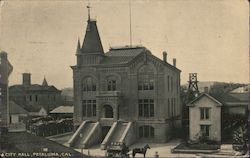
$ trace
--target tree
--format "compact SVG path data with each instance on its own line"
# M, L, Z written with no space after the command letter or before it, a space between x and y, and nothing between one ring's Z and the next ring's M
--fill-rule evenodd
M237 151L240 151L244 153L248 150L248 143L247 128L247 124L243 124L237 128L233 133L233 149Z

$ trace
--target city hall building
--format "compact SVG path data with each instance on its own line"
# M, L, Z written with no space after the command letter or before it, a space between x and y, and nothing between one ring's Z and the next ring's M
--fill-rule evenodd
M155 56L145 46L134 46L114 47L110 48L108 52L104 52L95 20L89 18L87 22L87 27L83 43L78 40L76 55L77 61L76 65L71 67L73 71L74 89L74 119L75 133L68 142L68 145L77 148L86 148L95 144L101 144L101 148L105 149L111 142L123 142L131 146L135 141L152 142L159 143L168 141L172 137L173 129L180 125L181 114L180 91L180 71L176 66L176 59L173 59L173 65L167 62L167 53L163 51L163 61Z

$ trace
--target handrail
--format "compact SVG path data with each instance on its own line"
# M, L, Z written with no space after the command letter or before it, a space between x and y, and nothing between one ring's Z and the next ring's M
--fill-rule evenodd
M119 142L123 142L125 139L132 125L132 122L128 122L127 126L122 135L119 141Z
M87 143L91 137L91 136L95 134L94 132L100 123L98 122L96 122L94 126L88 134L83 143L84 145L87 144Z
M111 138L113 133L114 133L115 130L117 126L118 122L114 122L111 128L108 133L105 137L105 138L102 143L101 146L102 149L105 149L108 142Z
M67 145L68 143L70 147L73 143L73 142L75 139L80 133L85 124L89 121L86 120L84 121L83 121L81 125L80 125L76 131L67 143Z

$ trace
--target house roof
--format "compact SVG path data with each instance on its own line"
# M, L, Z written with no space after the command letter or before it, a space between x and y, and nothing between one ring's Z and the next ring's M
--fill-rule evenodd
M74 111L74 107L72 106L60 106L54 109L50 112L51 114L56 113L73 113Z
M233 103L237 104L242 103L249 103L249 94L247 93L224 93L224 94L217 96L214 97L225 105L227 105L229 103Z
M31 155L34 153L41 153L41 150L44 148L48 148L48 152L51 153L59 153L57 154L65 153L69 153L72 155L70 156L61 156L59 157L66 158L70 157L77 158L82 158L91 157L78 152L71 148L67 147L63 145L42 137L36 136L32 134L25 132L8 132L6 136L8 139L8 145L9 143L11 147L6 149L8 152L13 152L20 151L18 152L28 153ZM40 155L37 157L45 157Z
M52 86L41 85L37 84L32 84L30 85L14 85L9 87L10 91L59 91L56 87Z
M205 96L209 98L213 101L217 103L218 106L222 106L223 104L219 101L210 95L206 93L201 93L201 94L189 103L188 102L187 106L193 106L195 102L196 102L201 99L201 98Z
M29 112L38 112L42 109L44 109L45 110L43 106L39 106L38 105L34 106L28 106L24 107L26 111L27 110Z
M134 59L135 57L139 55L147 49L145 47L137 46L132 47L126 46L125 47L121 47L111 48L110 49L107 53L106 52L103 60L102 60L100 64L124 64L128 63Z
M15 101L11 101L9 102L9 106L10 110L9 108L10 114L28 114L28 111L27 111L19 105L14 102Z
M101 62L100 64L124 64L129 62L134 59L134 57L126 56L108 56L110 57L105 57Z
M248 93L232 93L228 94L235 98L243 102L249 102L249 98L250 94Z
M110 52L105 53L106 56L105 57L102 61L101 64L123 64L128 63L133 60L138 56L143 53L145 53L149 54L149 56L167 66L175 70L181 71L179 69L172 65L168 63L163 61L152 54L146 47L142 46L125 46L123 47L111 47L109 51Z
M108 52L104 55L109 56L121 56L134 57L138 55L146 50L146 48L142 46L126 46L124 47L111 47L109 51L110 52Z
M247 86L243 86L235 89L230 92L231 93L249 93L250 85L245 85Z

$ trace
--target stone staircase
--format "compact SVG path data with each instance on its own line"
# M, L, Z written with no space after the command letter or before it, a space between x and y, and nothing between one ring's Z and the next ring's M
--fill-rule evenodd
M78 148L83 148L84 146L83 142L84 142L89 133L93 127L95 123L92 123L88 122L85 126L82 131L79 135L78 139L76 139L76 140L72 145L73 147Z
M124 122L118 121L114 123L113 124L111 128L103 141L101 145L101 149L107 149L105 148L113 142L123 142L127 145L130 145L132 141L130 140L134 137L129 137L128 139L128 133L131 132L132 128L132 122Z
M120 142L121 137L126 128L128 124L129 123L120 123L117 127L114 133L111 137L109 143L114 142ZM111 145L109 144L108 144L106 145Z
M100 126L99 122L93 122L86 120L88 121L84 121L79 127L67 143L67 146L79 149L85 148L87 147L95 144L98 143L100 135Z

